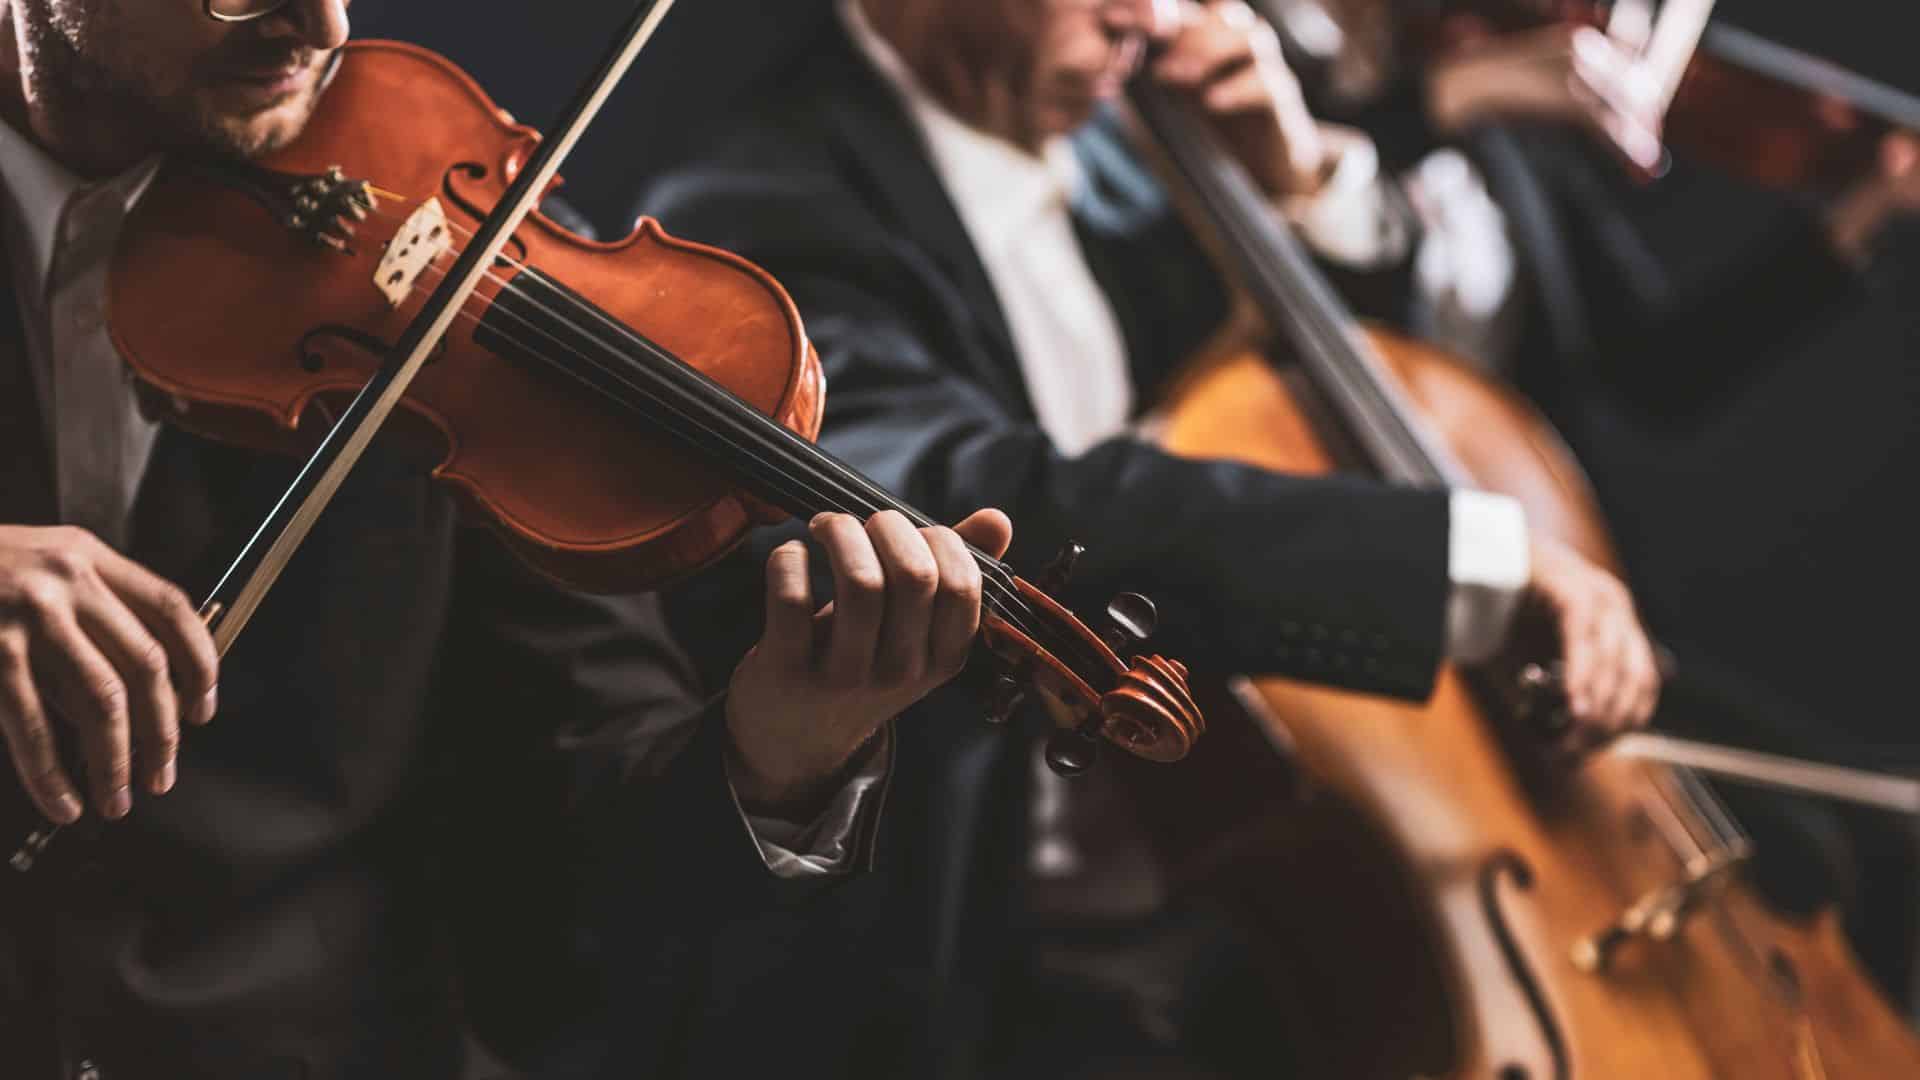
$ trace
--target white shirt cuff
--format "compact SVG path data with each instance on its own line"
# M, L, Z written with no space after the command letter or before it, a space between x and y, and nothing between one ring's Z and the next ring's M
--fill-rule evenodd
M1323 123L1322 130L1338 156L1331 173L1316 193L1282 199L1281 209L1307 243L1321 256L1351 269L1370 270L1393 264L1405 258L1411 247L1412 227L1401 207L1389 195L1381 174L1377 149L1371 138L1356 129Z
M1524 511L1518 502L1505 496L1469 490L1454 490L1450 500L1449 573L1451 585L1446 624L1446 656L1452 661L1469 665L1491 659L1504 644L1531 574L1529 537Z
M786 879L847 873L852 867L861 816L887 777L892 761L891 724L864 750L865 760L830 803L812 822L801 824L775 818L740 811L770 873Z

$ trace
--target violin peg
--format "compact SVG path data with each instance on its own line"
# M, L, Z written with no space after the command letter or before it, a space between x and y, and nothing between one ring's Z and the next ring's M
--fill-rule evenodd
M1096 763L1099 752L1099 740L1091 728L1097 728L1097 722L1078 729L1057 731L1048 738L1044 753L1045 761L1053 772L1063 777L1073 777L1084 773Z
M995 725L1003 725L1009 721L1025 699L1025 688L1018 678L1010 673L1003 673L995 678L990 685L987 694L987 709L985 717L988 722Z
M1078 560L1085 551L1084 545L1069 541L1042 569L1038 583L1042 590L1057 598L1064 590L1070 581Z
M1151 637L1157 626L1157 609L1150 599L1138 593L1122 593L1109 604L1106 610L1108 625L1101 636L1116 653L1124 655L1138 651Z

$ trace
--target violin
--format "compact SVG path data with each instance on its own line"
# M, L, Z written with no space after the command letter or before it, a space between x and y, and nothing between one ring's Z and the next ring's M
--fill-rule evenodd
M438 480L530 566L568 586L638 592L714 563L755 525L831 511L867 516L894 509L922 528L933 522L816 445L825 381L793 301L767 273L732 254L675 239L647 219L622 241L596 244L531 209L553 183L559 161L667 5L651 0L576 103L559 138L547 142L492 103L474 81L445 59L411 44L360 40L339 50L325 92L301 137L263 160L170 160L128 219L109 271L109 330L153 413L190 432L252 449L311 454L307 467L201 608L224 654L358 454L380 429L426 448ZM983 574L982 642L1001 668L989 717L1003 720L1030 689L1059 707L1052 757L1065 772L1085 767L1101 742L1153 761L1179 760L1205 729L1180 663L1143 651L1154 608L1137 594L1118 597L1103 635L998 560L976 551ZM57 829L25 829L10 864L31 871Z
M1574 769L1548 764L1529 681L1446 669L1425 705L1395 703L1269 677L1208 677L1196 683L1215 724L1184 768L1143 778L1148 823L1175 887L1206 893L1238 914L1258 949L1295 1074L1402 1080L1410 1076L1541 1080L1630 1077L1812 1080L1920 1075L1920 1040L1866 979L1832 910L1795 923L1766 908L1739 876L1753 843L1698 775L1651 755L1596 754ZM1309 474L1352 469L1408 486L1474 486L1521 500L1530 523L1607 566L1618 564L1586 479L1549 425L1520 399L1432 348L1358 323L1258 187L1188 103L1139 78L1128 91L1151 151L1164 160L1188 211L1292 362L1226 338L1194 362L1161 404L1159 431L1171 452Z
M1667 0L1649 31L1641 59L1655 82L1666 142L1688 156L1769 188L1833 195L1866 178L1876 169L1884 136L1896 131L1920 131L1920 98L1729 24L1709 21L1714 0ZM1619 6L1580 0L1455 0L1442 4L1424 36L1440 56L1495 34L1566 22L1606 29Z

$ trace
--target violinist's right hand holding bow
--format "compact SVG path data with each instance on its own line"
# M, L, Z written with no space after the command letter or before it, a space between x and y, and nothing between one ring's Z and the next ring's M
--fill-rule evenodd
M94 809L109 820L123 817L130 811L135 767L144 791L158 796L173 788L181 723L204 725L215 715L218 657L213 641L186 594L80 528L0 526L0 729L23 788L46 819L65 826L81 818L85 804L60 755L56 723L70 728L82 752Z
M953 528L917 529L895 511L861 522L845 514L820 515L809 529L834 571L835 601L816 609L808 581L808 549L796 541L774 551L768 562L765 634L734 671L726 707L733 789L749 812L804 821L833 793L846 767L887 721L960 672L981 622L983 576L967 544L997 557L1011 541L1011 525L1001 512L986 509ZM130 811L136 770L143 793L160 796L174 787L181 725L204 725L214 717L219 659L215 644L185 593L78 527L0 526L0 731L24 790L45 819L63 826L79 820L89 803L105 819L121 819ZM83 799L59 749L68 735L78 741L92 798Z

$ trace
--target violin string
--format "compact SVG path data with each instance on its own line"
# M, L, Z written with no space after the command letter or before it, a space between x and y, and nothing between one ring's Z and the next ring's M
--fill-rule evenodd
M1083 663L1092 663L1091 671L1104 667L1103 658L1092 653L1076 635L1056 631L1052 621L1033 609L1011 582L1011 572L1004 564L970 546L970 551L983 570L983 593L997 616L1059 657L1079 652ZM924 527L932 522L880 492L885 501L878 505L860 498L857 492L842 490L838 501L817 487L803 484L798 493L815 503L867 517L883 508L897 508ZM617 373L508 308L497 308L497 312L597 368L603 375L619 378ZM762 477L785 489L790 496L797 492L787 471L736 441L729 441L729 448L770 467ZM560 323L585 334L587 330L576 321L531 298L529 303ZM684 420L699 421L647 389L624 380L630 389L646 394L655 404L675 410ZM604 314L588 308L597 319L619 329L625 330ZM480 315L464 309L459 316L480 324ZM490 271L487 277L505 287L510 283ZM443 273L437 262L427 268L435 273ZM678 364L672 357L660 357L667 362ZM529 355L540 355L536 349L528 349Z
M976 549L969 549L983 570L983 593L992 611L1008 624L1063 658L1084 645L1077 637L1056 630L1052 621L1033 610L1010 582L993 573L994 564ZM730 442L729 447L766 467L758 474L762 481L799 501L868 517L884 508L900 508L896 505L877 505L843 489L836 494L792 475L792 471L749 448L743 450L738 442ZM621 379L620 375L578 349L526 321L508 308L499 308L499 313L524 325L528 329L598 370L603 376ZM631 390L642 393L657 406L663 407L696 424L700 420L648 388L620 379ZM1081 661L1101 665L1100 656L1084 655ZM517 346L528 349L529 355L541 355L519 340ZM829 475L828 486L836 486Z
M1053 627L1054 621L1034 609L1013 583L1013 572L1001 561L969 545L969 550L982 569L984 577L998 579L997 584L1004 591L1003 604L1024 613L1026 619L1015 621L1011 611L1002 611L1002 617L1038 642L1048 635L1034 633L1036 627ZM869 498L880 506L897 509L922 528L934 523L859 474L842 466L845 477L867 492ZM1077 635L1067 633L1065 642L1057 640L1051 647L1057 656L1069 651L1082 653L1082 662L1090 663L1093 671L1105 666L1103 653L1088 647ZM634 343L648 349L655 348L608 315L589 305L585 308L591 316L616 333L633 339ZM559 323L584 334L586 330L575 321L530 297L528 302ZM373 188L377 194L404 205L410 201L386 189ZM499 260L523 272L532 268L504 253ZM376 205L372 212L384 219L405 221L399 215ZM471 237L471 232L460 224L448 221L449 231L463 238ZM488 271L486 277L503 288L509 286L506 278ZM753 453L735 443L728 446L738 453ZM680 363L669 355L657 358L673 363ZM559 344L552 335L529 326ZM438 270L436 263L429 263L430 268ZM613 375L602 366L603 373Z
M797 496L797 501L802 501L830 510L860 514L872 514L876 508L851 506L844 500L820 491L800 477L788 477L789 483L781 485L788 496ZM571 352L584 361L589 359L578 350L526 321L522 316L502 309L500 314L521 324L532 333L549 339L550 344ZM477 327L481 324L481 316L464 308L457 317ZM523 348L527 347L526 340L503 334L512 343ZM990 603L995 603L998 614L997 596L988 598ZM983 576L983 587L987 580Z

